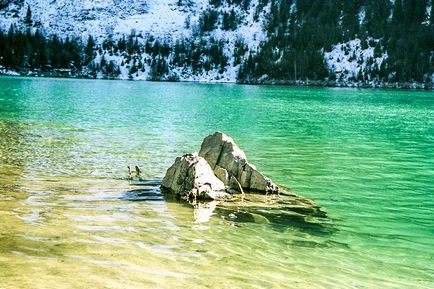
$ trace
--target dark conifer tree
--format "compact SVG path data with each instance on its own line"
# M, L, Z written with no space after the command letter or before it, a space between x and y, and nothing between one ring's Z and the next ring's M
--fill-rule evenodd
M29 5L27 8L26 15L24 19L24 23L28 25L31 25L32 23L32 13Z

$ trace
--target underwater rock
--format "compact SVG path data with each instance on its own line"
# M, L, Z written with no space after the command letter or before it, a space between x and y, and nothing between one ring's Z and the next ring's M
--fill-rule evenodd
M326 212L321 209L320 206L313 201L291 193L282 192L278 195L274 195L252 194L246 193L241 201L220 202L213 213L220 219L240 224L245 223L255 223L268 224L277 230L284 230L288 227L294 227L310 233L319 235L328 234L334 231L333 225L327 217Z
M248 162L244 152L237 146L233 139L221 132L216 132L212 135L210 135L204 139L200 149L199 156L204 158L215 172L219 179L226 184L233 176L237 180L243 189L249 191L254 191L262 193L277 193L279 190L278 186L275 184L256 169L256 167ZM222 170L222 169L226 170L227 176Z
M215 175L213 171L205 159L195 154L186 154L181 157L176 158L175 162L167 171L165 176L162 181L161 186L162 192L169 192L177 197L189 200L194 199L224 199L230 196L226 191L225 184L219 179Z

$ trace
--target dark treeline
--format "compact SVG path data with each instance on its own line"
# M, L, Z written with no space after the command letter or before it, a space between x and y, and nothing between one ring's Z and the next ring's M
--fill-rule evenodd
M87 59L83 56L83 43L76 39L67 38L63 40L55 36L47 38L37 31L33 34L29 30L25 32L19 31L12 26L6 34L0 31L0 65L10 69L18 70L29 69L41 69L43 70L55 68L80 68Z

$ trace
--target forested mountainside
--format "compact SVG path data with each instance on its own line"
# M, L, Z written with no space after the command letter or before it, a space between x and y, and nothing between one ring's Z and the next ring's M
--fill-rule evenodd
M133 0L0 0L0 72L4 74L43 75L106 78L190 81L217 81L251 83L262 83L376 86L434 88L434 0L316 0Z

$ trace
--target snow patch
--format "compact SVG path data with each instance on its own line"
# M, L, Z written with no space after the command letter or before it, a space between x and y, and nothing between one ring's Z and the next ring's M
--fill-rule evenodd
M7 69L4 67L0 65L0 75L17 76L21 75L15 71Z
M428 25L426 26L430 25L431 14L432 10L432 5L431 1L428 1L425 12L425 20L421 23L424 25Z
M358 13L359 25L363 25L364 21L365 21L366 13L365 9L363 6Z
M335 44L330 52L325 52L324 54L327 66L329 70L335 73L337 81L349 81L360 80L365 77L370 80L368 71L376 70L380 70L381 66L388 56L386 52L382 52L383 48L380 48L381 52L376 55L375 48L368 43L379 45L379 40L377 39L370 38L366 40L366 46L363 50L362 41L359 39L353 39L348 42Z

